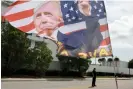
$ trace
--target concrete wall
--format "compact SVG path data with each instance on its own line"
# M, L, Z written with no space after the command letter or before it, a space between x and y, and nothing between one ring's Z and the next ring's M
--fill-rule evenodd
M119 61L118 63L117 61L117 67L128 68L128 62L123 61ZM112 68L115 64L116 67L116 62L112 63L114 62L109 63L111 62L106 62L101 64L105 66L110 66L110 64Z
M48 69L50 71L61 71L61 65L59 61L52 61Z
M128 62L122 61L121 60L119 64L120 66L118 67L127 68L128 68Z
M113 73L114 73L114 67L106 66L92 65L91 64L87 71L88 72L92 72L93 68L96 68L96 71L99 72ZM59 61L52 61L50 65L48 70L53 71L61 71L61 67L60 69L61 65ZM115 67L115 72L121 74L121 73L125 74L129 74L129 68L117 67ZM133 69L130 69L130 74L133 75Z
M58 58L56 57L57 51L57 45L52 41L48 39L43 40L47 43L47 46L52 52L53 61L58 61Z
M104 66L94 65L90 65L89 70L88 68L87 72L90 72L94 69L92 68L96 68L97 73L98 72L101 72L114 73L114 67ZM116 68L115 66L116 73L120 73L129 74L129 68L124 68L120 67ZM130 69L130 74L133 75L133 69Z

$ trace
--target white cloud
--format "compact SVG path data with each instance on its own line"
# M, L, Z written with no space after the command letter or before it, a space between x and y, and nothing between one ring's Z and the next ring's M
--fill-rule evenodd
M113 23L109 24L110 36L111 36L112 44L118 45L119 44L120 45L121 43L121 47L133 47L133 43L132 38L133 40L133 35L131 33L133 29L133 24L132 26L133 20L133 16L124 16L119 20L115 20Z
M110 1L106 1L105 6L106 4L107 17L109 24L109 28L111 40L113 51L114 56L116 56L120 57L121 60L123 60L127 61L131 59L132 58L133 58L133 30L133 1L115 1L117 0L112 1L108 0Z
M107 14L108 20L109 22L113 22L114 20L119 19L123 16L126 16L133 15L133 1L126 1L128 0L124 1L120 1L114 0L115 1L111 0L106 0L105 3Z
M131 41L133 38L133 32L132 34L133 30L133 1L115 1L117 0L112 1L108 0L110 1L106 1L105 5L106 5L107 14L107 18L109 23L109 29L112 42L112 44L113 44L118 47L117 45L121 44L124 47L129 46L127 47L132 47L133 45L133 41Z

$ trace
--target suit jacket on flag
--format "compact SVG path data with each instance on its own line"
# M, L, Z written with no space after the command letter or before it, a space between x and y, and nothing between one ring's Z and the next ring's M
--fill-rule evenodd
M100 31L100 26L98 22L98 19L94 17L88 16L84 16L84 18L86 21L86 23L87 29L81 30L74 32L71 33L66 35L67 34L63 34L60 32L58 32L57 36L58 40L64 44L64 47L67 51L68 49L69 54L73 56L75 56L80 52L85 52L83 53L91 52L95 52L93 51L99 47L101 42L103 39L103 38Z

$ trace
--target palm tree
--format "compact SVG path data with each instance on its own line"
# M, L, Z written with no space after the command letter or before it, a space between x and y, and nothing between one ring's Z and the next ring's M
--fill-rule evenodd
M104 58L101 59L102 61L103 66L105 66L106 59Z
M110 67L113 60L112 58L108 58L108 62L110 63Z
M114 58L115 65L117 68L117 74L119 70L118 66L118 62L121 60L117 57Z
M100 67L101 65L102 59L100 58L99 57L98 62L100 63Z
M133 68L133 59L131 59L128 63L128 68Z
M115 57L114 60L116 67L118 66L118 62L121 60L117 57Z

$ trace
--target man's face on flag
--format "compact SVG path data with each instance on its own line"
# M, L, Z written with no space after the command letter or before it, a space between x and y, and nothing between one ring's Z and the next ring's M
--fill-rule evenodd
M78 5L80 12L86 16L90 16L90 7L89 0L78 0Z
M51 36L51 35L61 22L61 14L59 6L59 3L55 1L56 2L53 1L51 2L49 2L40 7L35 13L34 23L38 33L41 34L48 35L46 36Z

